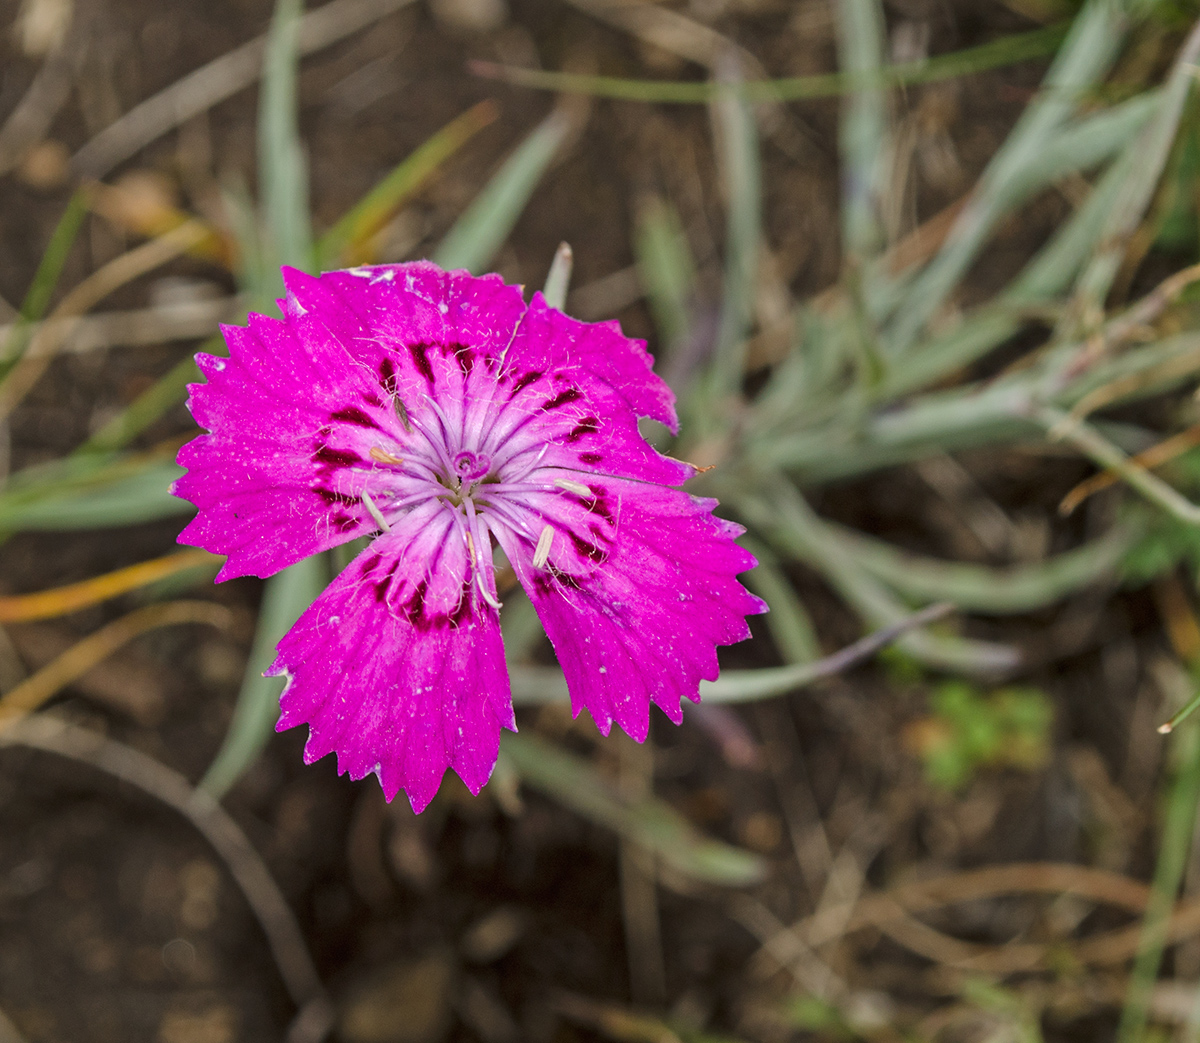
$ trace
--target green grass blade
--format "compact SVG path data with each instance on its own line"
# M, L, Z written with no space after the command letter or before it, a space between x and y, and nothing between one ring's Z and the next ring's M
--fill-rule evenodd
M913 283L887 335L888 349L893 356L907 351L962 278L1012 198L1015 185L1026 191L1029 169L1037 167L1045 150L1050 146L1085 93L1095 87L1108 72L1125 37L1126 17L1123 4L1113 0L1090 0L1076 19L1044 81L1044 89L1022 116L988 166L937 256Z
M201 382L202 378L193 356L189 355L138 396L128 407L98 430L77 449L77 453L109 452L123 448L170 409L186 397L188 384ZM222 355L226 352L223 338L217 334L200 345L198 352Z
M886 93L879 85L855 88L843 98L839 126L842 195L841 204L843 245L851 265L868 260L879 250L883 239L877 211L877 192L883 181L882 163L888 140ZM855 81L878 82L884 65L886 30L882 8L878 0L839 0L836 6L839 67Z
M740 395L745 367L746 341L753 319L753 307L761 229L762 191L758 133L752 106L736 94L737 80L731 80L727 91L718 96L713 109L727 193L727 213L724 280L721 312L711 371L711 394L716 416L724 416L723 403Z
M10 361L0 368L1 376L15 363L28 344L32 331L32 325L44 317L70 251L78 235L88 211L87 194L82 190L77 190L72 196L48 243L19 312L18 321L14 323L0 356Z
M571 128L571 121L563 111L555 110L538 126L506 161L450 230L433 255L434 262L446 269L465 269L477 274L488 266L512 229Z
M696 268L679 215L672 205L656 196L646 200L638 210L633 246L640 281L645 288L658 333L662 354L670 354L672 347L680 343L687 334L691 324L691 302L695 289Z
M1175 140L1187 100L1195 84L1196 63L1200 58L1200 22L1193 29L1179 55L1165 89L1157 114L1145 129L1138 142L1139 162L1132 166L1114 201L1104 228L1102 249L1093 257L1079 280L1073 307L1074 317L1086 324L1092 316L1102 314L1103 305L1125 255L1129 241L1149 206Z
M62 472L61 468L52 469L37 483L28 482L0 493L0 531L63 531L124 526L162 519L190 512L194 509L190 504L171 495L168 486L183 473L174 463L160 458L109 466L81 479Z
M1200 795L1200 723L1192 720L1182 724L1170 737L1169 757L1175 776L1168 790L1165 818L1150 896L1143 919L1141 936L1116 1037L1118 1043L1141 1043L1149 1037L1146 1030L1150 1001L1166 944L1170 919L1192 848L1197 806Z
M808 663L820 657L820 649L815 630L808 613L796 592L795 585L784 573L774 552L764 544L744 535L739 542L757 558L757 566L745 574L744 581L751 590L768 603L770 610L765 619L776 647L787 663Z
M825 530L826 526L783 475L770 482L772 492L769 500L758 492L736 492L722 497L782 555L803 561L824 575L831 585L860 615L871 629L899 625L911 614L908 607L863 568L854 556ZM1005 646L918 630L900 636L897 642L905 651L929 665L976 675L1011 670L1019 660L1015 650Z
M569 244L563 241L556 250L542 291L543 297L550 307L561 311L565 311L573 265L573 253Z
M302 0L277 0L267 42L258 129L260 188L271 250L262 257L263 263L247 270L247 287L253 302L282 295L280 263L310 270L314 261L309 212L306 164L298 131L297 108L298 23L302 13ZM318 555L295 564L266 582L253 648L230 727L220 751L200 785L219 799L258 755L270 734L282 682L261 676L273 660L275 646L328 580L328 568L323 556ZM253 228L247 228L240 237L245 246L254 246ZM173 376L182 382L188 367L181 365Z
M760 856L708 838L665 802L654 797L632 801L618 795L588 762L528 732L517 734L505 732L502 737L502 752L510 759L524 781L589 820L610 828L654 854L664 865L692 879L724 886L739 887L756 883L766 875L766 864Z
M999 568L933 559L900 550L885 541L827 522L827 530L844 544L864 570L907 598L922 601L948 601L963 609L993 614L1021 613L1047 606L1078 590L1111 577L1136 538L1135 532L1117 529L1091 542L1038 563Z
M271 266L278 282L278 264L288 264L307 270L313 265L306 164L298 131L297 104L298 27L302 12L302 0L277 0L267 42L259 112L258 155L261 200L277 262ZM269 290L270 299L282 294Z
M834 97L856 89L913 85L941 81L1052 55L1067 34L1067 26L1057 25L1004 37L985 44L928 59L883 67L877 75L859 78L840 73L747 82L738 89L749 103L782 102ZM477 61L471 65L474 72L521 86L561 93L656 103L710 104L720 95L721 85L709 82L643 80L518 68Z
M199 785L218 800L227 792L258 757L271 733L279 713L279 698L284 686L284 678L264 678L263 673L275 659L277 644L327 584L329 577L325 559L317 555L296 563L266 583L253 644L232 720L221 748Z
M323 270L345 263L355 263L360 259L356 256L407 199L417 192L440 167L480 130L496 120L498 108L489 100L477 104L448 123L402 161L320 238L317 247L318 267Z

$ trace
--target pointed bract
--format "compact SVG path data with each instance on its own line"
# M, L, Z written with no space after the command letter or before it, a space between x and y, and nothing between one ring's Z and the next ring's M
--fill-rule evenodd
M271 673L287 676L279 728L308 723L307 762L335 751L339 769L357 778L376 773L389 800L404 789L417 811L429 802L448 766L476 793L495 767L501 728L515 728L500 633L493 546L500 545L533 602L563 666L575 713L586 708L606 735L614 721L639 741L647 735L651 702L678 723L683 698L697 700L699 680L718 676L716 647L749 637L745 616L766 609L734 579L755 560L734 542L741 529L712 515L714 504L677 489L695 469L656 452L638 433L639 416L677 428L672 393L654 373L643 343L624 337L615 323L586 325L548 307L539 293L527 307L517 287L420 262L311 276L286 268L282 321L252 315L247 328L225 327L230 357L197 356L207 384L193 385L189 406L205 433L181 449L178 461L189 469L173 489L200 509L179 540L229 556L218 578L268 576L313 553L374 533L376 537L282 639Z

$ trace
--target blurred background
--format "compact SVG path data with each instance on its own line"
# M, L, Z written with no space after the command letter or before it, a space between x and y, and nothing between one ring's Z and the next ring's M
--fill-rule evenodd
M315 1041L354 1043L863 1040L984 1042L1200 1039L1200 734L1181 713L1198 693L1200 263L1200 10L1192 0L335 0L0 0L0 1043ZM688 488L718 498L762 564L744 580L772 605L677 729L656 712L644 746L571 717L553 654L521 592L506 595L503 622L521 733L506 738L493 782L476 798L450 776L426 813L301 759L304 734L273 734L279 684L260 677L276 641L349 556L335 551L272 578L212 585L218 560L174 544L191 506L168 495L176 449L197 432L183 404L196 350L223 352L216 325L274 309L281 262L316 270L423 257L541 289L562 241L574 250L569 292L561 263L550 288L570 314L644 338L679 398L682 435L645 430L662 450L711 468Z

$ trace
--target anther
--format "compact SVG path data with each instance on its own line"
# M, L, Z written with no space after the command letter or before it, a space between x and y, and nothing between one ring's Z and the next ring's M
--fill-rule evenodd
M404 429L408 433L412 433L412 428L409 419L407 409L399 396L393 396L393 407Z
M557 479L554 483L557 487L573 493L582 497L590 497L592 494L592 490L584 484L567 479Z
M546 525L539 536L532 562L535 569L542 569L547 563L553 539L553 529L550 525Z
M403 462L402 458L396 456L384 449L378 446L372 446L368 454L371 459L377 462L395 465L401 465Z
M364 490L360 495L368 511L374 520L378 525L382 532L387 533L391 531L391 526L385 518L382 513L369 494Z

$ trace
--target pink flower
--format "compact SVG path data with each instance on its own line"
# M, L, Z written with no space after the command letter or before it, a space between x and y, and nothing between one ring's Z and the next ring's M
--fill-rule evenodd
M586 707L606 735L614 721L639 742L646 737L651 701L678 723L682 697L698 700L698 682L718 676L716 647L749 637L744 616L766 608L733 578L755 561L733 541L742 529L711 514L715 501L698 499L676 488L695 472L692 466L658 454L638 434L639 415L677 428L672 392L652 371L643 343L623 337L616 323L582 324L549 307L539 293L526 306L520 288L419 262L310 276L285 268L284 321L251 314L247 328L225 327L230 357L196 356L207 383L191 386L190 409L206 433L183 447L177 460L190 470L172 489L200 509L179 540L229 557L217 578L270 575L310 555L361 536L376 536L282 639L269 674L287 676L278 730L308 723L307 763L337 751L339 769L358 779L374 771L389 801L403 788L418 812L430 802L448 765L477 793L496 765L501 728L516 729L499 624L494 547L499 546L535 607L562 665L576 714Z

